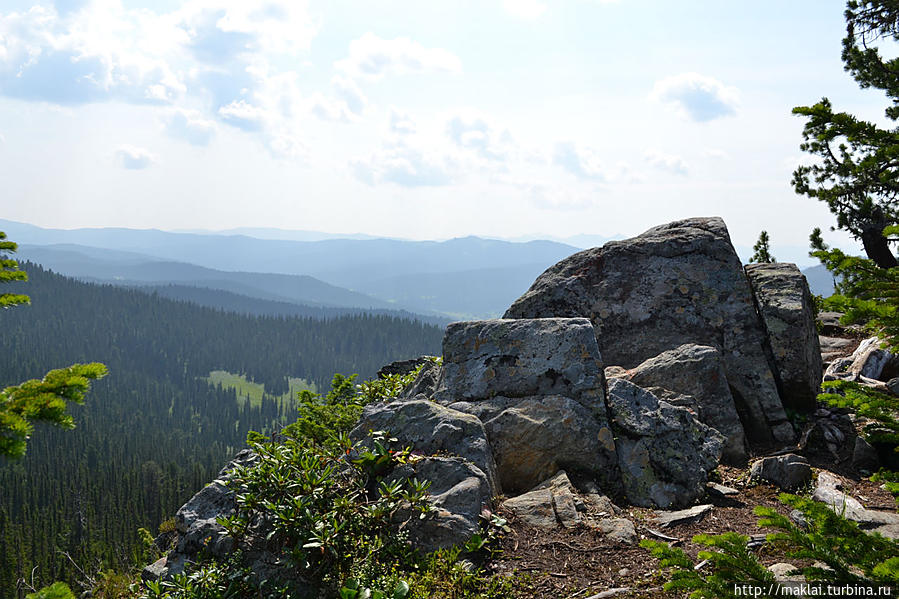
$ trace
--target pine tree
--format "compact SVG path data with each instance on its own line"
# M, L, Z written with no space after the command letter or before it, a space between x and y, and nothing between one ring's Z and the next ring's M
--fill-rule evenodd
M76 364L69 367L48 372L42 380L32 380L0 390L0 456L18 458L24 455L34 422L43 421L67 429L75 428L74 420L67 411L69 402L83 403L85 393L89 388L90 380L100 379L107 374L106 366L98 363ZM18 245L6 240L6 234L0 231L0 282L25 281L28 275L19 269L17 261L10 258L9 254L16 251ZM0 297L0 308L30 303L30 297L21 294L3 293Z
M769 241L769 236L766 230L762 230L756 243L753 247L754 252L749 261L752 263L772 263L776 262L776 258L770 254Z
M807 117L800 148L818 158L818 163L798 167L793 174L793 184L796 192L825 202L836 217L838 229L846 230L862 243L868 258L881 268L897 267L897 261L889 245L892 238L883 232L889 226L899 223L899 163L896 159L899 148L899 127L884 128L844 112L834 112L830 100L824 98L815 105L795 107L793 113ZM895 122L899 116L899 59L884 60L876 46L881 41L899 41L899 4L894 0L849 0L845 14L847 26L842 55L844 67L863 89L873 87L883 91L891 102L885 111L887 118Z

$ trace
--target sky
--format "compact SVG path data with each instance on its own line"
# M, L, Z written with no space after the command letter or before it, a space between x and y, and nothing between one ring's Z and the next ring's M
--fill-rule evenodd
M769 231L773 248L806 248L810 229L835 222L824 205L794 193L789 179L795 166L809 160L799 149L803 121L790 110L829 97L836 108L880 120L886 103L879 91L859 90L840 62L844 2L833 0L761 0L747 3L716 0L187 0L44 0L2 0L0 8L0 217L47 227L66 228L115 226L175 230L268 227L426 239L475 235L504 238L635 235L654 225L692 216L723 216L736 245L751 246L762 229ZM848 238L838 232L824 237L843 246Z

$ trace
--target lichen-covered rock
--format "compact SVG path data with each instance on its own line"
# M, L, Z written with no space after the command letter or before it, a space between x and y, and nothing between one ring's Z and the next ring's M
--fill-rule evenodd
M469 461L458 457L427 457L396 468L390 478L394 480L403 480L415 477L421 481L430 481L429 499L435 510L424 519L420 519L417 512L400 513L401 529L408 531L410 539L415 547L424 553L465 544L479 529L479 518L483 509L490 507L493 495L486 476L480 469Z
M257 455L250 450L246 449L237 454L220 472L216 480L206 486L198 492L176 512L174 519L178 537L177 546L165 556L165 561L160 560L145 569L142 575L147 579L169 578L181 572L186 562L191 559L202 549L214 556L222 557L234 548L234 541L215 519L233 515L237 507L233 492L224 485L231 476L231 471L237 466L249 466L258 460Z
M438 385L441 372L440 365L432 361L427 361L413 382L399 394L399 399L410 399L419 395L423 395L430 398L436 390Z
M609 382L608 399L611 417L617 433L616 446L624 489L629 501L635 505L664 508L687 506L704 494L709 472L718 465L724 440L720 433L696 419L687 409L673 406L658 399L647 391L623 379L615 379Z
M460 402L449 404L451 408L477 416L484 424L496 464L500 486L507 493L518 493L528 490L561 469L582 473L596 478L607 492L614 492L620 488L612 429L592 411L570 398L556 395L519 398L498 397L480 402Z
M795 264L785 263L748 264L745 269L767 332L780 382L781 398L785 406L794 410L808 412L814 410L821 383L823 368L812 298L806 279Z
M685 344L677 348L664 352L645 361L622 376L637 385L651 391L655 395L673 405L691 405L682 398L670 398L663 392L657 392L656 387L692 398L700 421L719 431L726 438L721 459L728 463L740 464L745 462L747 455L746 439L726 377L720 353L715 347L692 344Z
M350 435L353 440L364 439L371 430L385 430L398 439L402 445L411 445L414 450L425 454L446 453L468 459L485 474L493 494L499 494L500 489L497 483L496 468L484 427L477 417L441 405L424 399L396 401L387 404L379 403L370 404L364 409L361 419Z
M596 478L606 489L615 489L619 483L613 435L608 423L605 401L603 367L591 324L587 319L550 318L527 320L492 320L451 323L447 328L443 341L444 363L439 387L432 397L457 410L475 415L483 422L495 459L500 485L506 493L524 492L561 469L583 472Z
M793 491L811 482L812 471L808 461L805 457L794 454L785 454L785 455L762 458L752 464L749 480L757 482L768 482L784 490Z
M721 353L726 375L747 435L753 441L765 443L794 441L794 435L781 402L765 349L765 330L758 315L746 275L732 245L724 222L719 218L693 218L656 227L632 239L609 242L603 246L577 253L546 270L523 296L508 309L504 318L588 317L593 324L602 356L607 363L631 368L654 356L687 343L715 346Z
M591 409L604 412L603 366L592 325L586 318L540 318L521 320L503 319L455 322L447 326L443 341L443 376L433 399L442 403L485 400L496 396L523 397L547 395L564 395Z
M526 524L539 528L556 528L560 526L567 528L574 528L580 525L582 521L581 512L586 511L586 507L568 478L566 472L559 472L555 476L539 485L530 491L504 501L502 507Z

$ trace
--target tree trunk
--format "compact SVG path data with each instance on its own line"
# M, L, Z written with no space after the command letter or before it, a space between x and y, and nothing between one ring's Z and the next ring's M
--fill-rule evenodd
M877 264L880 268L890 268L895 267L899 264L889 247L888 241L882 234L883 227L873 227L862 230L861 239L867 256Z

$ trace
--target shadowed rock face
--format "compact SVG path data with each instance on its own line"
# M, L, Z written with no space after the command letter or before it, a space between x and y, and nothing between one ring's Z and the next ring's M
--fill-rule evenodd
M783 407L765 349L765 330L754 305L752 293L742 266L732 246L724 221L719 218L692 218L657 227L629 240L610 242L601 247L579 252L549 268L507 311L504 318L588 317L594 326L597 342L605 363L631 368L647 359L689 342L719 349L727 379L748 438L758 443L793 442L794 434Z
M812 411L815 407L823 372L823 367L811 296L805 277L794 264L784 263L752 264L746 266L746 272L755 295L759 311L767 331L780 384L782 398L785 406L797 411Z

